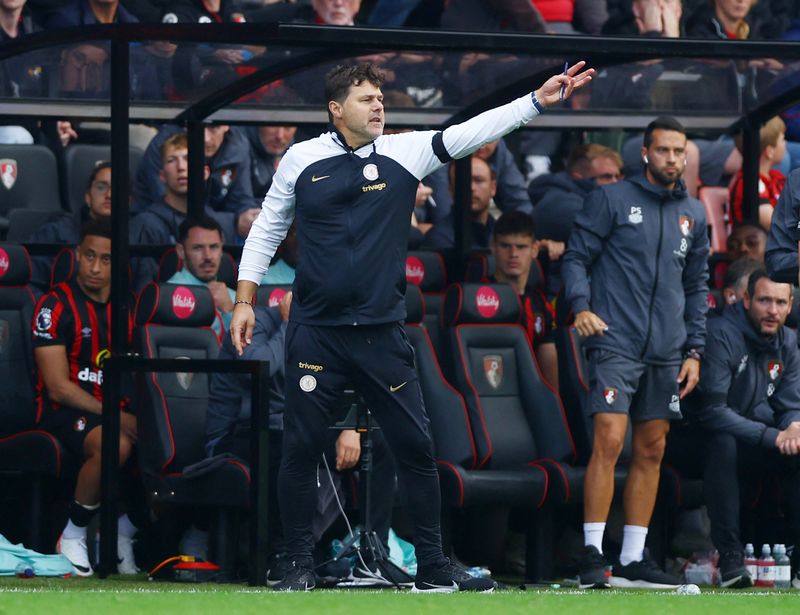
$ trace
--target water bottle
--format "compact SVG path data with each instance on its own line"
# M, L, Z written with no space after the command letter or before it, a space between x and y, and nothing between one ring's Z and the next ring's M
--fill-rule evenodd
M752 543L748 543L745 547L744 560L744 564L753 583L757 582L758 574L758 561L754 553L754 547Z
M21 562L16 566L15 571L16 577L21 578L34 578L35 574L33 567L30 563Z
M777 588L788 589L791 585L791 562L786 552L786 548L784 544L777 544L774 551L775 555L775 587Z
M773 588L775 585L775 561L772 556L770 547L767 543L762 546L762 551L761 556L758 561L758 577L755 586L762 587Z

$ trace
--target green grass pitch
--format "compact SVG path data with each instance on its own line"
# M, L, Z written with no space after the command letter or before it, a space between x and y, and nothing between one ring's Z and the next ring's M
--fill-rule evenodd
M408 592L355 590L349 591L318 590L307 594L282 594L240 585L152 583L139 579L30 579L0 578L0 615L31 615L37 613L95 615L137 613L152 615L180 614L193 615L276 614L365 615L390 615L411 613L422 615L503 615L553 613L564 615L597 615L601 613L649 615L672 613L747 613L751 615L758 613L800 612L800 591L722 591L704 590L700 596L679 595L669 592L625 591L612 590L588 592L567 589L551 590L502 590L488 595L462 594L416 595Z

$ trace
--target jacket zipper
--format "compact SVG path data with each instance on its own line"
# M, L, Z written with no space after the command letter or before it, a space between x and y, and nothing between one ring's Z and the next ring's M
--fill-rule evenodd
M664 202L659 203L659 233L655 264L655 276L650 298L650 305L648 315L648 321L647 332L644 345L639 359L644 359L649 346L652 329L653 307L658 285L660 269L660 257L662 248L663 236L663 228Z

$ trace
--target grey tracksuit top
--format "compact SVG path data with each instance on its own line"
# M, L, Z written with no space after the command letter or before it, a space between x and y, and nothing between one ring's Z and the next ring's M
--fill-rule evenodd
M708 289L707 282L709 245L704 208L700 202L688 196L682 181L672 190L650 183L645 176L639 176L597 189L588 195L578 216L563 259L562 270L567 299L575 313L590 309L606 322L609 328L603 336L594 336L587 341L587 347L604 349L645 363L667 365L680 363L683 352L691 348L701 351L704 347Z

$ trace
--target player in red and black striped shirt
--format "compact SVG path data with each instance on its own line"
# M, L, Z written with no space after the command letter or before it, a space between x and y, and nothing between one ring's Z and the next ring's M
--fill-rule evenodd
M538 244L535 238L533 221L526 213L518 211L512 211L503 214L495 223L491 247L495 260L495 272L490 281L511 284L519 293L522 306L522 323L525 328L545 380L556 389L558 388L558 365L553 333L554 327L554 311L541 289L529 285L530 272L538 253Z
M103 362L110 354L110 338L111 230L108 218L99 218L84 225L76 252L77 273L74 279L57 285L39 301L32 325L33 344L38 375L37 392L37 420L42 428L54 434L68 450L84 461L78 476L74 500L69 509L69 520L59 540L58 550L70 559L78 575L87 576L92 574L86 546L86 528L100 503L101 430ZM137 572L133 558L132 538L136 531L126 514L120 517L118 549L120 560L119 571L125 573ZM124 411L121 415L120 462L126 461L136 440L136 418Z

